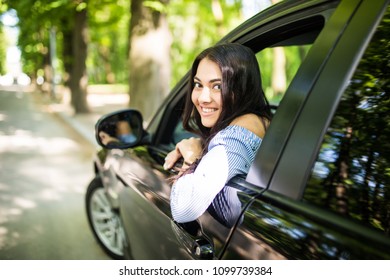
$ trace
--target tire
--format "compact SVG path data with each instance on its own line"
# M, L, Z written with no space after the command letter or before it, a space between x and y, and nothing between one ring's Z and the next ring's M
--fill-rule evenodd
M87 189L86 196L86 210L89 224L95 237L100 245L108 255L115 259L124 259L124 250L126 242L123 226L118 212L113 210L110 205L108 198L106 196L104 188L101 179L97 175L90 183Z

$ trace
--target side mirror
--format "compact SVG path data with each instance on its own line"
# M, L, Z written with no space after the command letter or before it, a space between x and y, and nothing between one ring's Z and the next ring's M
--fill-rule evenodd
M124 110L118 111L105 115L98 120L95 126L95 136L97 141L100 146L110 149L125 149L133 147L137 145L142 139L144 135L143 124L143 120L142 116L139 111L131 109L126 109Z

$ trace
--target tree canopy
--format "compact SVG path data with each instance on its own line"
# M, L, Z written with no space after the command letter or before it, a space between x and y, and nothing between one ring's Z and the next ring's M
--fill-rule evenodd
M43 76L47 83L43 90L50 90L50 84L60 83L70 88L72 92L72 104L78 112L88 112L85 89L87 84L124 84L129 85L129 73L134 62L130 55L132 41L130 38L135 29L134 24L142 24L134 20L135 16L130 4L138 3L151 12L150 21L155 20L157 13L165 17L169 34L161 37L161 45L170 46L165 68L169 70L167 81L169 87L173 86L189 68L194 56L203 49L213 44L244 20L244 5L249 1L241 0L132 0L98 0L94 1L82 0L25 0L21 1L7 0L2 0L0 13L10 10L15 10L19 19L18 25L19 33L18 46L21 52L23 71L30 76L34 82L38 76ZM1 47L5 46L0 43L0 56L2 52ZM271 3L269 0L259 2Z

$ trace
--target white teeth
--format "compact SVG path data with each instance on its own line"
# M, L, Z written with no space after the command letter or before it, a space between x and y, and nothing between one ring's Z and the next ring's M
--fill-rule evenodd
M210 113L216 111L216 109L210 108L206 108L202 107L202 111L205 113Z

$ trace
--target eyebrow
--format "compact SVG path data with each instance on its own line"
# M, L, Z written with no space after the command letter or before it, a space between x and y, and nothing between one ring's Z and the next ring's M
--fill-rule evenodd
M209 83L220 82L223 80L219 78L215 78L217 79L210 79L212 80L208 81ZM195 76L194 79L194 80L198 80L197 81L201 82L201 78L200 80L199 78Z

